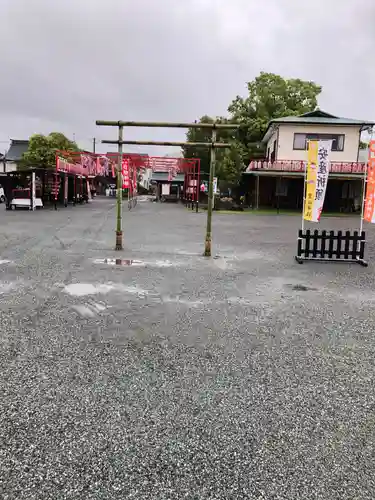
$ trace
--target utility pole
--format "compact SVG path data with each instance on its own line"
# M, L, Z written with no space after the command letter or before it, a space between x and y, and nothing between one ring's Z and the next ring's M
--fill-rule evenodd
M206 232L204 256L209 257L211 256L212 224L213 198L214 196L213 189L213 181L215 174L215 169L216 153L214 145L216 141L216 136L217 132L215 126L212 129L212 145L210 149L210 161L209 184L208 202Z
M118 127L119 131L118 140L102 140L102 144L118 144L119 156L119 162L117 182L117 218L116 241L116 250L122 250L122 193L121 159L122 155L122 144L133 145L170 146L185 146L208 147L211 153L210 162L209 197L208 206L204 256L211 257L212 225L213 193L213 180L215 173L215 148L230 148L231 144L216 142L217 129L238 129L240 124L220 123L196 123L145 122L123 121L109 121L97 120L95 125L100 126ZM203 128L212 130L212 135L211 142L181 142L159 141L123 141L122 136L124 127L141 127L164 128ZM199 187L197 184L196 188L198 191Z
M122 221L122 162L123 140L123 127L119 125L118 134L118 157L117 180L117 213L116 236L116 243L115 250L123 250L123 244Z
M95 155L96 151L96 138L93 138L93 152Z

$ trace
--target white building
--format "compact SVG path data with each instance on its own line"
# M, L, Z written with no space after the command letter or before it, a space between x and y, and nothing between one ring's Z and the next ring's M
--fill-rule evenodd
M21 140L11 139L11 143L9 149L5 155L4 168L4 172L9 172L16 171L23 154L28 150L29 140Z
M319 110L318 110L299 116L293 116L285 117L273 120L269 123L263 142L267 143L267 159L271 161L278 161L289 160L296 161L304 161L306 156L304 152L307 150L307 140L332 139L332 146L331 161L336 162L357 162L359 154L359 146L362 133L372 127L373 123L364 121L337 117Z
M337 117L320 110L315 111L298 116L291 116L275 119L270 121L263 139L266 146L266 159L259 161L251 161L246 171L252 178L249 183L250 197L250 204L256 207L281 205L290 208L301 208L303 199L303 180L307 157L307 149L308 141L321 139L332 140L331 163L330 174L326 197L326 205L328 209L346 211L357 209L358 201L361 197L362 181L365 169L360 143L362 134L372 129L375 122Z

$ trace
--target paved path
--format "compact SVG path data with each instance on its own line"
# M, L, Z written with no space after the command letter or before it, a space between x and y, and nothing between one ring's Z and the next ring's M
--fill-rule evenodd
M302 499L373 499L375 490L374 441L374 266L365 269L358 266L295 264L293 258L299 218L239 215L216 215L214 225L214 259L202 259L205 215L192 213L184 208L166 204L140 203L132 212L124 211L125 250L120 257L141 261L129 267L104 264L102 259L119 257L114 251L114 201L97 198L92 205L37 213L0 211L0 497L6 499L190 499ZM331 219L324 224L331 229L353 225L351 219ZM374 258L374 231L369 231L370 259Z

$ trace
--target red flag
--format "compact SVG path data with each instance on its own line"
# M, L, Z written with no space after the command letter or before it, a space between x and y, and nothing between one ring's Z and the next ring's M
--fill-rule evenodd
M122 162L122 175L123 185L123 189L128 189L129 187L129 163L127 159L124 159Z

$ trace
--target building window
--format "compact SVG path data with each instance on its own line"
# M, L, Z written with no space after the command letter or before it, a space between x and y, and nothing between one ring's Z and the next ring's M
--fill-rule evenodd
M344 151L345 134L309 134L295 133L294 135L293 150L307 150L308 141L313 140L332 140L332 151Z
M294 140L293 149L296 150L305 150L306 148L307 141L306 138L306 134L296 133L294 135Z

